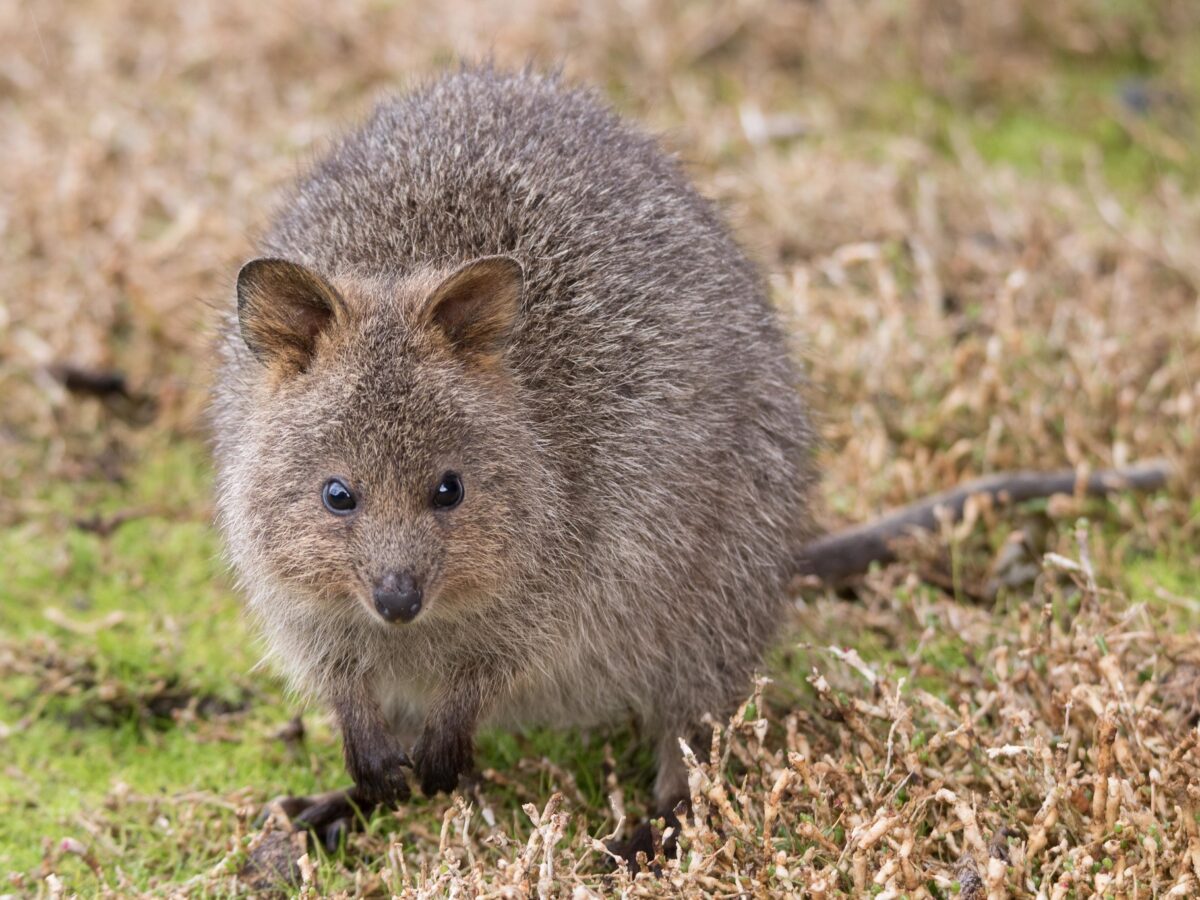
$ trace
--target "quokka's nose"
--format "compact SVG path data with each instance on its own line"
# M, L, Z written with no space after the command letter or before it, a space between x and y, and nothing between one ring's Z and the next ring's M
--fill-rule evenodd
M382 618L389 622L410 622L418 615L422 608L422 591L409 571L385 575L375 586L373 596L376 609Z

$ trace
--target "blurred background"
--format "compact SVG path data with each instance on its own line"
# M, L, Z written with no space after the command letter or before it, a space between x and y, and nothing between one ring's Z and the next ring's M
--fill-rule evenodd
M826 443L822 523L836 527L973 476L1008 468L1103 467L1166 455L1184 475L1177 487L1152 497L1124 497L1098 508L1062 498L1027 512L1020 524L1035 551L1063 548L1081 511L1093 517L1092 559L1104 583L1132 601L1152 603L1168 631L1195 633L1200 502L1192 498L1200 408L1200 6L1191 0L670 0L470 2L150 2L146 0L6 0L0 4L0 752L0 870L16 893L52 890L48 874L76 890L134 892L206 876L249 831L246 812L273 794L335 786L341 779L336 738L316 711L302 720L269 671L252 671L259 649L241 617L211 524L210 469L203 415L212 361L211 328L283 185L383 97L466 58L561 69L661 136L727 216L766 274L805 363ZM986 654L1001 552L1014 526L990 521L966 528L952 566L928 546L899 570L967 607L961 638ZM604 822L603 749L577 737L487 738L482 765L515 773L495 790L516 808L562 778L530 760L555 752ZM923 656L925 624L896 614L863 657L895 651L913 671L947 662ZM851 646L864 627L853 613L813 617L836 600L816 598L800 623L822 639ZM363 885L352 861L325 860L328 884ZM409 828L413 846L437 845L440 810Z

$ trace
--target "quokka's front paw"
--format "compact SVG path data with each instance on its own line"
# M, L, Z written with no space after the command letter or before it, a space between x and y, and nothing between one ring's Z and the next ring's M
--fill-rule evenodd
M414 750L414 771L426 796L432 796L439 792L451 792L458 785L460 776L472 769L474 748L471 735L466 733L446 731L442 732L427 732L420 740Z
M365 802L373 805L394 806L410 798L410 791L404 769L412 766L408 756L398 741L389 735L376 735L368 739L345 737L345 758L348 772L355 782L355 794Z

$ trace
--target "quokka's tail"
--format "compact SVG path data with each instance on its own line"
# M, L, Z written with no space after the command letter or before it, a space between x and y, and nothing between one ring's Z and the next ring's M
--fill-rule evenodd
M948 515L953 522L960 519L967 501L971 496L988 495L998 502L1015 503L1079 491L1096 497L1127 490L1150 491L1163 487L1171 477L1173 467L1165 460L1151 460L1126 467L1095 472L1085 478L1072 469L1049 471L1011 471L980 478L898 509L870 522L826 535L807 544L800 555L796 574L815 577L827 583L835 583L865 572L873 562L887 563L895 559L890 542L914 531L932 531L938 527L940 518Z

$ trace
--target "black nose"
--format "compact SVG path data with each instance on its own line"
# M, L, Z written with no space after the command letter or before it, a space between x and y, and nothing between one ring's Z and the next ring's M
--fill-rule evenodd
M382 618L389 622L410 622L420 613L422 606L422 592L412 575L406 572L388 574L376 584L373 594L375 606Z

